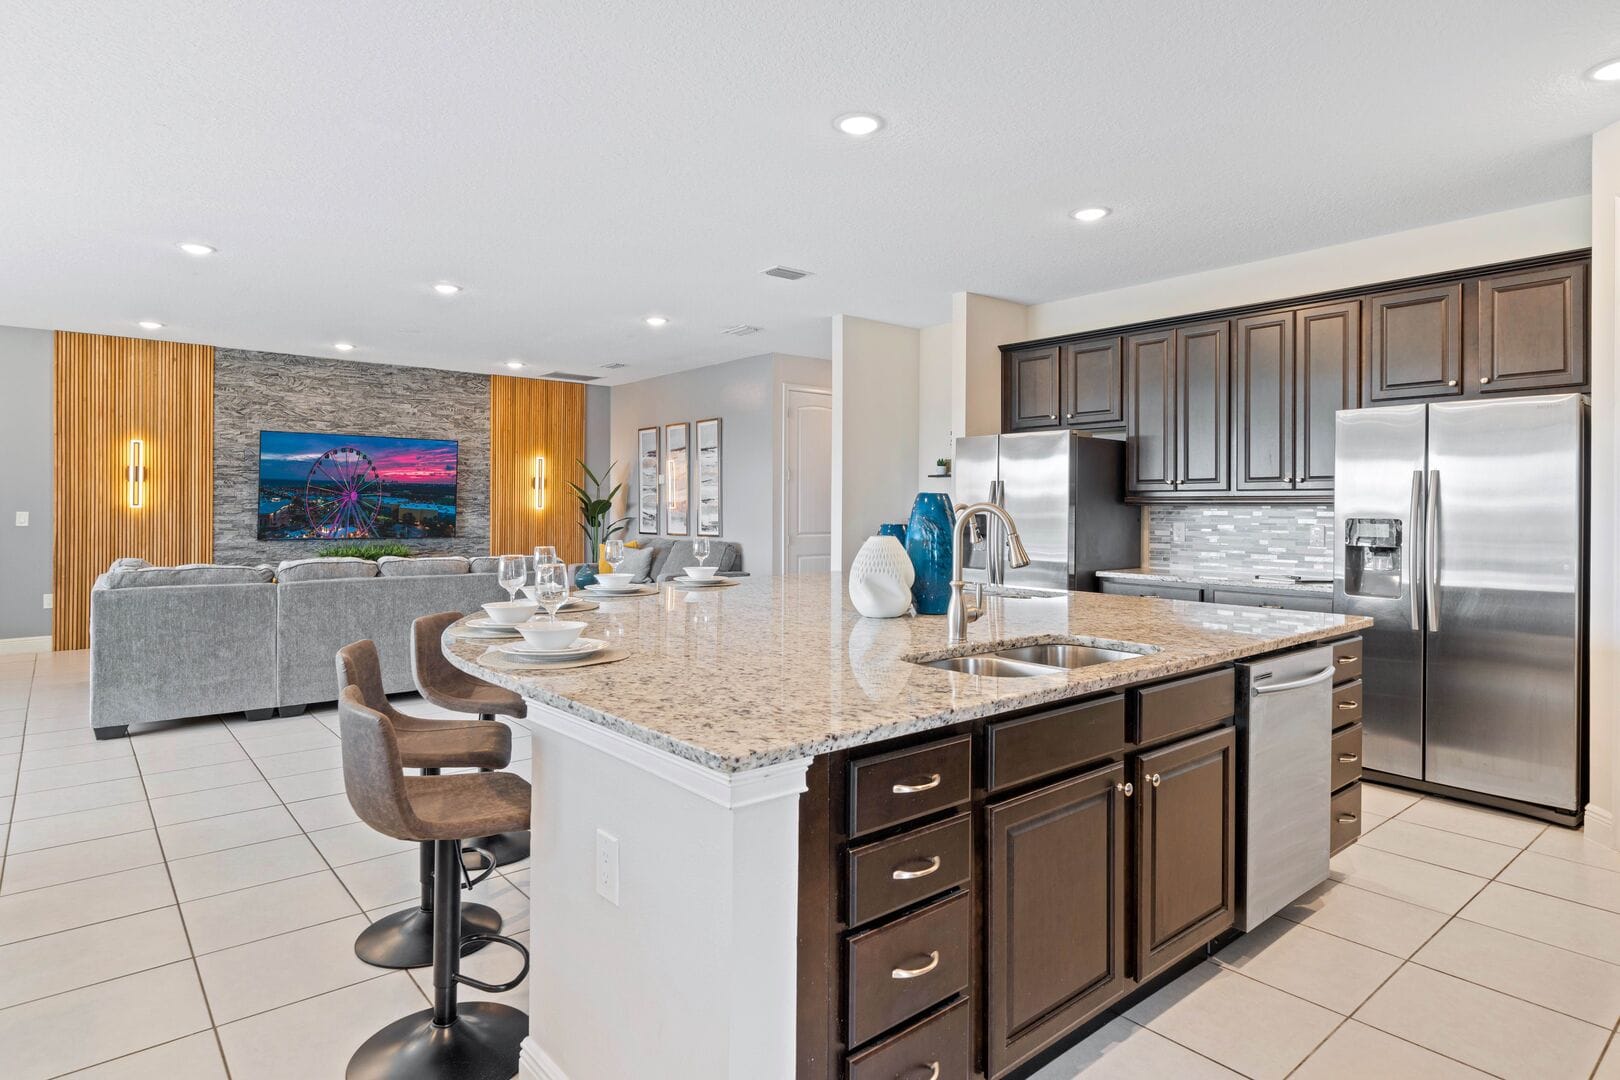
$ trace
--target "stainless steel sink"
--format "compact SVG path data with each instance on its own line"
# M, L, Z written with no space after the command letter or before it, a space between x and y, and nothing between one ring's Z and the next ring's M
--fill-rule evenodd
M980 655L951 657L925 662L924 666L973 675L999 677L1015 677L1048 676L1059 673L1056 668L1004 658L993 654Z
M1143 653L1072 644L1042 644L1001 650L991 655L1009 660L1058 668L1074 669L1141 657Z

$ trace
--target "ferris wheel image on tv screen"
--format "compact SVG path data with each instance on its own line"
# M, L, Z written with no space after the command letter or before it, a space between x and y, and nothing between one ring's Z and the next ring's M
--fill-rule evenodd
M263 540L322 540L329 541L437 539L456 536L458 443L453 440L265 431L260 433L258 537Z
M325 452L311 466L307 477L304 505L306 519L311 529L321 538L340 539L367 539L377 536L377 519L382 503L382 482L371 459L357 448L344 446Z

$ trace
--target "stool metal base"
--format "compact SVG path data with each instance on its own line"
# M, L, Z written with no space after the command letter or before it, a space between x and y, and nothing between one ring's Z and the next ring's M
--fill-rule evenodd
M461 1003L455 1021L443 1028L435 1025L431 1008L394 1021L371 1036L350 1059L346 1075L349 1080L510 1080L518 1073L520 1044L530 1028L527 1014L517 1009L489 1001Z
M364 930L355 941L355 953L363 962L377 967L402 969L430 967L433 962L433 913L414 906L381 918ZM488 905L465 903L461 905L461 938L476 934L499 934L502 924L501 915ZM488 942L474 942L465 950L469 953L483 948Z
M526 831L490 835L469 842L477 847L489 851L496 860L498 868L504 869L512 866L530 857L530 833ZM481 867L476 864L469 864L470 868L475 870Z

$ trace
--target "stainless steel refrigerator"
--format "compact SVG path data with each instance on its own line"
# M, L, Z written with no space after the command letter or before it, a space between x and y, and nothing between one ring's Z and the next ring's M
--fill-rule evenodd
M1095 591L1097 570L1133 567L1140 564L1140 511L1124 503L1124 442L1067 431L961 437L955 440L953 499L959 504L993 500L1011 513L1031 562L1026 568L1007 567L1004 531L997 520L986 515L987 536L968 553L966 579L1013 586Z
M1372 617L1376 624L1364 634L1364 767L1378 774L1512 803L1564 821L1579 814L1584 801L1588 404L1579 394L1340 411L1336 421L1335 610Z

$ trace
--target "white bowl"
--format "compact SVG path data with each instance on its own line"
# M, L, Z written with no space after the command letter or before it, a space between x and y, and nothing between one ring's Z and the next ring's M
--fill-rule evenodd
M612 589L623 589L631 587L633 575L629 573L597 573L597 583Z
M525 621L538 611L538 604L529 600L518 600L487 603L481 606L492 620L503 625L516 625Z
M717 572L718 567L702 566L688 566L683 568L685 575L689 578L695 580L708 580L713 578Z
M535 648L550 650L560 650L568 648L578 639L586 624L578 621L541 622L525 623L517 628L527 644Z

